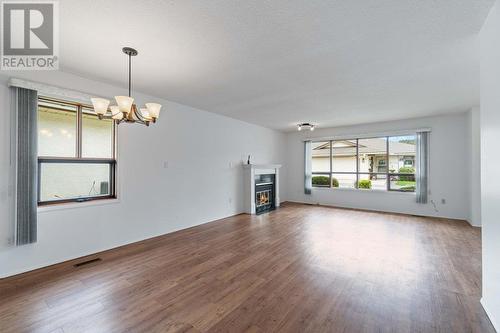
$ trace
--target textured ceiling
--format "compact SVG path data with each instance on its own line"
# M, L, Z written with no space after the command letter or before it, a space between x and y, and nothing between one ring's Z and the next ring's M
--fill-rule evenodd
M350 0L298 1L282 0L264 1L204 0L200 1L60 0L61 22L61 70L126 87L126 58L121 52L122 46L133 46L139 50L139 56L133 60L133 89L212 112L281 130L291 130L297 122L313 122L325 127L387 120L463 111L479 102L478 33L494 0Z

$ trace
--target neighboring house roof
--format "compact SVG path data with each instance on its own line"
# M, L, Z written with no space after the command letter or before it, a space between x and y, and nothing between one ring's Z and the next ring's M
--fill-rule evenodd
M370 138L368 139L359 139L359 154L378 155L386 155L386 142L385 138ZM339 140L337 141L333 141L333 156L354 156L356 153L356 140ZM411 156L415 155L416 147L414 144L389 140L389 151L390 155L406 155ZM329 142L312 142L312 153L313 157L329 157L329 150L330 152Z

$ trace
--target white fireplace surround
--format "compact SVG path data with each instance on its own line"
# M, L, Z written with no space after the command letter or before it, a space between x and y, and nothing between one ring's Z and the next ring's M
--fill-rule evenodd
M279 170L282 166L278 164L243 164L244 172L244 202L245 212L249 214L256 214L255 193L255 176L265 174L275 174L275 207L280 207L279 184Z

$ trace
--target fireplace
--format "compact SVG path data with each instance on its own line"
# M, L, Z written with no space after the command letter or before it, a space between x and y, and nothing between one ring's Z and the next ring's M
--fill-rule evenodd
M255 210L256 214L261 214L275 209L275 174L262 174L260 175L255 175Z
M244 194L244 211L249 214L261 214L275 209L280 206L279 175L279 171L282 165L276 164L243 164L244 174L243 190Z

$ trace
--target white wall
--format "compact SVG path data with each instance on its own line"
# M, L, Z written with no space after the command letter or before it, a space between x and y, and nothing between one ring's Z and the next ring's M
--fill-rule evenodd
M287 135L287 180L288 200L297 202L316 203L344 207L369 209L374 210L463 219L469 219L469 170L467 161L470 157L468 147L467 127L468 123L468 117L466 113L404 120L334 128L318 129L313 132L292 132ZM318 138L339 135L351 135L389 132L417 128L431 128L430 149L430 199L436 203L436 211L431 203L424 205L415 203L415 194L394 192L339 189L313 188L313 195L304 195L304 180L303 142L304 138ZM441 199L445 199L445 204L441 204Z
M471 109L468 113L468 132L470 156L468 160L468 167L470 171L470 177L469 181L470 185L469 197L470 207L470 214L468 220L473 226L481 226L481 175L480 164L481 166L480 157L480 111L479 107Z
M482 303L496 329L500 331L500 189L500 179L498 169L500 162L499 146L500 142L500 2L497 1L490 13L480 33L481 91L481 110L480 114L481 138L481 217L482 221L483 291Z
M79 208L39 212L38 240L36 244L19 247L5 247L8 239L12 234L12 220L8 214L9 161L9 100L5 77L0 75L0 122L1 126L0 141L0 244L4 247L0 251L0 277L7 276L185 228L243 212L242 187L243 174L241 164L248 154L252 154L252 161L256 163L284 163L285 134L156 98L134 93L137 102L157 101L163 104L162 114L157 124L148 128L138 125L119 125L119 151L118 162L119 202L112 204L86 207L84 203ZM33 72L16 74L16 76L101 96L111 96L124 93L125 89L111 86L60 72ZM285 181L281 181L282 200L285 200ZM282 177L286 177L286 168L282 168Z

